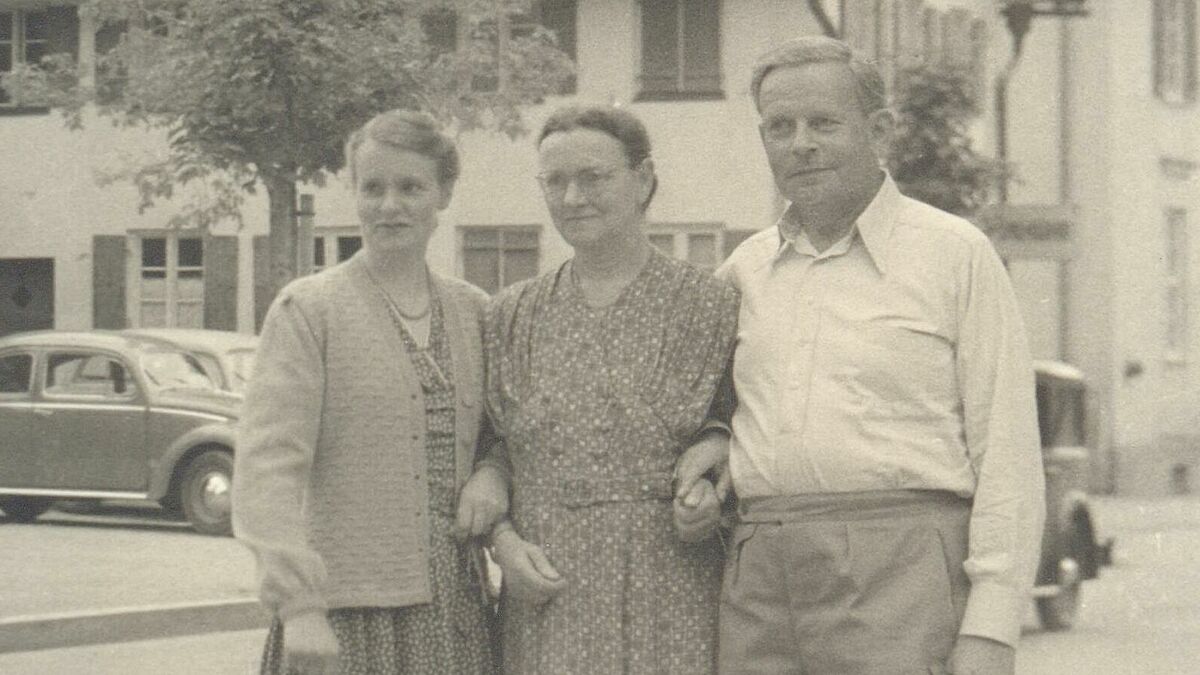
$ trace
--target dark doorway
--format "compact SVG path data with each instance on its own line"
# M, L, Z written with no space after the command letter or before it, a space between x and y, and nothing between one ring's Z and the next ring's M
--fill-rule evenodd
M54 328L54 260L49 258L0 259L0 336L23 331Z

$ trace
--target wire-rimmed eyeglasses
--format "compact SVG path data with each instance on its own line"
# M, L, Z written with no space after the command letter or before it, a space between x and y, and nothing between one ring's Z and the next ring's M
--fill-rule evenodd
M550 197L560 198L564 195L569 185L574 182L578 191L589 194L594 194L605 186L616 174L618 169L602 169L590 168L571 173L557 172L541 173L537 174L536 178L544 193Z

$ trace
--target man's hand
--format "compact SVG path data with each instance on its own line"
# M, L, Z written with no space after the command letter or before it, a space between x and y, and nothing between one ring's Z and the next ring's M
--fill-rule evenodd
M712 535L719 525L721 513L721 501L717 497L715 488L709 480L701 479L694 482L691 490L686 495L673 499L673 510L674 522L679 540L690 543L700 542Z
M338 660L339 645L324 611L312 611L290 618L284 622L283 633L283 646L284 672L297 675L336 675L340 672Z
M554 568L541 547L522 539L510 526L493 535L493 549L495 561L501 568L503 585L516 599L537 606L545 603L566 587L567 583Z
M457 512L456 524L452 534L461 540L471 536L481 536L490 532L492 527L506 515L509 507L508 485L501 471L495 467L486 465L477 469L468 480L461 491Z
M986 638L968 635L959 635L947 665L947 672L951 675L1012 675L1015 671L1015 650L1012 646Z
M730 479L728 469L728 462L730 439L725 431L718 429L712 429L703 435L701 439L684 451L677 462L675 469L675 495L677 500L684 498L690 493L697 482L708 472L715 469L718 473L719 477L715 487L715 496L718 502L723 502L730 488Z

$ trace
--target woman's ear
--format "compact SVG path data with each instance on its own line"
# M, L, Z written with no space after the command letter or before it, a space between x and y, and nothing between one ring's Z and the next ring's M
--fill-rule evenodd
M634 168L639 175L639 202L645 207L656 190L657 184L657 179L653 160L647 157Z

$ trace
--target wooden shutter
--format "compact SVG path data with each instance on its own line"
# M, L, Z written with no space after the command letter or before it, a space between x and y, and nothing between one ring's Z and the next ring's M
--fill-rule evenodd
M679 70L678 51L679 30L678 21L678 9L676 0L643 0L641 4L642 81L643 91L654 92L677 91Z
M238 239L234 236L208 236L205 241L204 262L204 327L210 329L237 330Z
M1163 61L1166 55L1164 48L1164 25L1165 13L1164 0L1154 0L1153 5L1152 30L1153 36L1153 87L1155 95L1160 99L1164 96L1163 83Z
M720 65L720 0L693 0L684 4L683 23L680 33L684 42L682 84L684 90L691 92L714 93L721 90Z
M1188 102L1195 102L1197 90L1197 51L1196 0L1185 0L1184 5L1185 30L1183 47L1184 53L1183 75L1184 79L1183 88L1184 100Z
M577 0L542 0L537 7L539 21L541 25L555 33L558 43L558 48L573 61L577 61L577 29L576 25L577 9ZM577 77L573 73L563 84L559 93L565 95L575 93L577 86Z
M273 298L271 278L269 244L267 236L254 236L252 242L255 332L260 331L267 311Z
M60 53L69 53L74 59L78 59L79 33L79 24L76 6L51 6L45 10L46 19L48 24L48 46L47 53L51 54Z
M93 239L93 282L92 286L93 306L93 324L94 328L118 329L127 327L126 284L126 236L95 235Z

